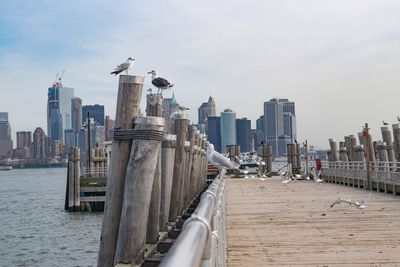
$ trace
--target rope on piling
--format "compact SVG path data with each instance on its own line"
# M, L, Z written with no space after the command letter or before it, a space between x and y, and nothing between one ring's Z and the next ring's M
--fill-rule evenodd
M164 136L164 132L163 131L159 131L146 129L116 129L115 131L114 129L113 139L116 140L131 140L135 139L146 140L151 140L162 141Z

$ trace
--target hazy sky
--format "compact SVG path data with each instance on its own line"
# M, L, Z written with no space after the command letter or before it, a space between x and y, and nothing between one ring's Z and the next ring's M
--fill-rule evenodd
M400 1L370 0L300 1L270 0L248 1L132 1L83 1L25 0L25 1L0 1L0 111L8 111L15 141L15 131L34 130L38 125L46 129L46 112L47 90L55 79L56 73L65 69L63 85L75 88L75 95L83 99L83 104L104 104L108 115L114 116L118 78L109 74L113 67L131 56L136 59L133 74L143 75L152 69L158 70L159 74L175 83L174 92L179 103L190 108L190 119L197 121L197 108L211 95L215 98L218 113L227 107L233 109L239 117L246 117L254 121L263 113L263 103L273 97L288 98L296 103L299 142L308 139L309 143L321 147L328 147L328 138L342 139L344 135L356 134L365 122L369 121L374 139L381 139L379 130L382 120L394 123L400 114ZM144 90L150 87L147 75ZM164 97L172 96L170 91Z

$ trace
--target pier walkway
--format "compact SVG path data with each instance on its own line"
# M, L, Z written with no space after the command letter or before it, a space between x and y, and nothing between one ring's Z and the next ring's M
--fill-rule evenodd
M339 197L360 201L368 195L366 190L326 183L316 183L312 181L294 181L284 186L278 178L271 178L263 181L259 179L226 179L226 220L228 266L344 266L400 266L400 198L388 194L372 192L366 209L360 209L343 203L330 208L331 204Z

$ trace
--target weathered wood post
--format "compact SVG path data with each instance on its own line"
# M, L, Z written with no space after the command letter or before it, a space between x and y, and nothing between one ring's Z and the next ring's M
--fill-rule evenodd
M206 154L207 141L207 137L204 135L203 135L201 147L202 149L202 161L200 178L202 182L202 184L206 184L207 180L207 168L208 164Z
M395 157L397 161L400 161L400 128L399 124L394 124L392 125L393 129L394 145Z
M114 264L122 263L135 265L140 263L144 258L149 211L151 196L160 148L164 133L164 119L159 117L137 117L134 122L135 127L132 133L132 147L126 172L125 183L124 197L121 214Z
M386 171L387 169L388 156L386 144L385 142L378 142L377 147L379 154L380 162L380 169Z
M377 141L373 141L373 148L375 159L376 161L380 161L379 153L378 148L378 143Z
M195 125L191 125L189 131L190 150L189 155L190 168L188 170L187 175L188 173L189 184L187 192L187 198L185 198L189 200L194 197L195 191L195 181L194 170L196 162L195 153L195 149L194 151L196 139L195 138L195 133L197 129Z
M360 162L364 162L365 160L364 151L364 147L361 145L357 145L354 147L355 157L356 161Z
M308 155L308 142L306 139L304 144L305 154L305 176L306 174L308 178L310 176L309 174L309 170Z
M74 166L75 168L74 161L74 151L72 147L71 146L70 151L68 154L68 162L67 181L67 196L66 207L65 209L69 211L72 211L74 204Z
M339 142L339 161L346 162L348 161L348 156L345 145L345 142Z
M292 175L293 173L293 157L294 159L293 154L294 154L293 149L294 145L292 144L287 144L287 163L288 175Z
M381 129L383 141L384 142L386 143L386 147L388 156L388 160L389 162L393 162L397 159L395 159L395 154L393 148L393 142L391 132L388 127L384 126L380 128Z
M332 161L338 161L337 149L337 145L336 141L332 140L334 139L329 139Z
M98 260L98 267L103 266L108 267L113 265L118 235L124 191L126 171L131 151L132 140L124 138L124 133L128 133L133 127L133 120L139 115L140 101L143 85L144 77L140 76L120 75L116 111L114 138L112 145L112 156L110 160L110 171L107 179L106 198L100 242L100 246Z
M174 120L176 139L175 159L174 163L173 180L171 196L170 212L169 217L169 222L175 222L178 215L179 209L179 195L182 183L182 179L184 166L185 146L188 124L187 115L183 114L176 113L174 116Z
M185 148L183 164L184 164L183 169L182 178L182 182L180 187L179 200L179 208L178 213L181 215L185 207L186 203L185 201L186 191L188 187L189 180L190 178L186 176L188 171L189 165L190 142L189 141L185 141Z
M365 146L365 138L363 134L363 132L359 132L358 134L359 142L360 145Z
M366 168L366 172L367 176L366 187L367 190L371 190L372 186L371 171L371 162L374 154L372 148L373 150L372 143L372 139L370 133L369 135L369 130L368 123L365 123L363 134L365 139L364 139L366 147L365 146Z
M175 155L176 141L176 135L172 134L165 134L162 142L162 146L161 153L162 153L161 160L161 196L160 213L160 217L159 226L161 231L167 231L168 229L167 225L170 208L171 199L171 195L173 176L173 171Z
M296 150L295 148L296 152L296 161L297 173L300 174L301 166L301 145L298 143L295 144Z
M73 147L73 151L74 157L73 161L74 167L74 211L79 211L80 209L80 149L77 147Z
M150 205L148 222L147 229L146 242L150 244L156 244L159 238L159 220L160 214L161 184L161 150L160 150L156 165L155 175L151 193L151 200ZM147 102L146 111L147 116L161 117L162 111L162 106L163 98L161 94L147 94L146 97Z

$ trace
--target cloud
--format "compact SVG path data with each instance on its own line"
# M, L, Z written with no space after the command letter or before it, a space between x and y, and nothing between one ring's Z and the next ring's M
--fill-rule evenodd
M114 115L118 79L109 75L112 68L130 56L137 58L133 72L142 75L153 69L176 84L174 91L178 102L191 108L191 120L197 121L197 107L211 95L215 98L218 111L230 107L237 113L237 117L248 117L254 121L263 111L262 103L273 97L288 98L296 102L299 139L306 138L312 143L326 147L328 137L338 138L359 130L363 122L370 121L375 137L379 136L379 124L381 120L393 120L398 112L396 99L400 96L398 74L400 56L398 45L400 35L398 10L400 5L397 1L244 1L121 1L114 3L107 1L78 1L58 2L42 1L0 4L0 22L5 26L0 31L7 41L0 41L0 93L0 108L10 112L13 129L23 130L46 125L46 93L57 72L66 69L63 81L65 86L74 87L76 95L89 104L99 103L105 105L107 114ZM23 106L15 107L22 97L26 98ZM148 76L144 89L150 88ZM29 121L26 114L31 114Z

